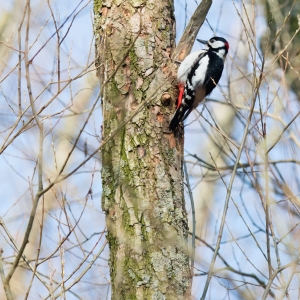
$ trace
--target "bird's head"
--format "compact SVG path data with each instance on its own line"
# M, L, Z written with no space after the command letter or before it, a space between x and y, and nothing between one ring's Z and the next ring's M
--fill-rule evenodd
M196 40L199 41L201 43L206 45L208 49L215 52L221 56L221 55L225 58L228 52L229 48L229 43L224 38L220 37L212 37L211 39L207 41L198 39Z

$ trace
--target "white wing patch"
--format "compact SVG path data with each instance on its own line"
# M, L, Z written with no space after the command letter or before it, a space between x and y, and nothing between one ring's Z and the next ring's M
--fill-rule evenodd
M194 64L197 60L199 55L204 52L206 52L206 50L199 50L201 51L197 51L190 54L182 61L177 74L178 81L185 83L187 79L188 73Z
M209 60L209 56L207 55L206 54L199 62L199 67L197 68L195 73L191 80L192 85L194 88L202 85L205 79L206 72L208 67Z

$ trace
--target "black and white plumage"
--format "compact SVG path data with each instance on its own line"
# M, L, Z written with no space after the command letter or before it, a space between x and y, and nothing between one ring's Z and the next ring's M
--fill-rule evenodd
M179 93L177 105L177 109L169 125L170 130L175 130L179 123L184 121L193 109L195 109L198 105L206 96L210 94L220 80L224 66L224 61L228 52L229 46L228 42L224 38L218 37L212 37L209 41L197 40L206 45L206 49L191 53L183 60L178 70L177 78L178 78Z

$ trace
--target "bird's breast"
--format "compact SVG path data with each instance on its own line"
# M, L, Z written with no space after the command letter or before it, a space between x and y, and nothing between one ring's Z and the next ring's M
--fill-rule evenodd
M198 87L195 92L195 102L194 100L192 107L193 105L193 109L194 109L202 102L206 95L206 89L203 87Z

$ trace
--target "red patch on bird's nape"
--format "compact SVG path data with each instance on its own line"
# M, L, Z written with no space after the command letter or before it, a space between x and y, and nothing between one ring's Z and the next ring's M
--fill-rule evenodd
M225 42L225 46L228 52L229 48L229 43L227 42Z
M177 103L177 109L179 108L182 102L183 95L184 91L184 84L180 83L178 83L179 93Z

